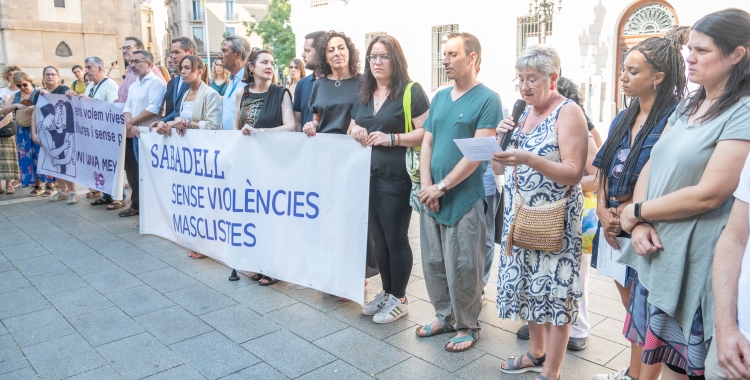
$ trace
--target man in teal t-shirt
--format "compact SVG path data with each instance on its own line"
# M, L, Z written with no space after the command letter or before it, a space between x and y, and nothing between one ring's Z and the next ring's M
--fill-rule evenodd
M446 346L447 351L462 351L472 347L479 336L478 316L481 310L481 296L485 258L486 223L484 214L486 205L483 177L487 162L471 162L465 159L453 139L493 136L502 118L502 108L499 95L477 81L478 68L481 61L481 47L477 38L469 33L450 34L444 49L444 64L448 78L455 81L454 86L440 91L433 97L429 116L424 124L425 134L422 146L420 164L421 182L420 201L427 212L421 212L420 222L423 271L429 297L435 309L437 321L416 331L419 336L429 336L454 330L458 333Z

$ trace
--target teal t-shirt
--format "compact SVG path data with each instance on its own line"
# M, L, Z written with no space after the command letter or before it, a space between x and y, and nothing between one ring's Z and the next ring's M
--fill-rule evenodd
M473 138L477 129L486 128L495 129L502 119L502 107L499 95L480 83L455 101L451 99L452 87L441 90L434 97L431 103L430 113L424 124L425 130L433 134L433 145L431 163L431 175L434 183L439 182L449 174L463 157L463 155L453 139ZM483 161L470 176L451 189L439 199L440 208L437 213L429 212L439 223L450 226L454 225L479 199L486 199L483 182L483 175L488 164Z

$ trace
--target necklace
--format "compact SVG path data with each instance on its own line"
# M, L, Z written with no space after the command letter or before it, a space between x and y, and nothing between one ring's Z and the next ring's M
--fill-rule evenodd
M385 96L383 96L380 100L376 100L375 103L376 106L380 104L380 102L387 98L389 96L390 92L388 92L390 91L386 92Z
M539 116L546 111L546 110L552 102L558 98L559 94L557 94L548 101L545 105L538 113L533 111L533 107L532 110L532 112L534 116Z

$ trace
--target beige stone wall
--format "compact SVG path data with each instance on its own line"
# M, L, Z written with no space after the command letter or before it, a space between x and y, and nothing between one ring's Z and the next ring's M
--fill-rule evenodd
M123 66L119 48L127 35L141 37L140 0L66 0L64 8L56 8L51 0L1 0L0 5L0 71L8 64L18 65L41 81L42 68L49 65L58 67L62 77L68 85L75 79L70 70L74 64L83 64L85 57L98 56L108 63L119 60L119 68L114 70L110 75L119 81L121 77L120 70ZM55 54L59 42L65 42L74 54L69 57L60 57Z

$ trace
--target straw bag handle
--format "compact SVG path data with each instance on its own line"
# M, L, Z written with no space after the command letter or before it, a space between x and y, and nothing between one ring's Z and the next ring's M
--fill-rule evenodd
M517 171L518 165L514 165L514 175L515 187L516 193L520 195L519 188ZM523 124L521 126L519 132L519 136L516 138L515 143L515 149L518 149L519 145L520 135L520 130L521 130L525 127L525 123L527 119L528 118L524 118ZM569 186L569 188L565 195L562 199L568 198L570 195L572 191L573 186ZM507 132L505 133L514 133L511 131Z

